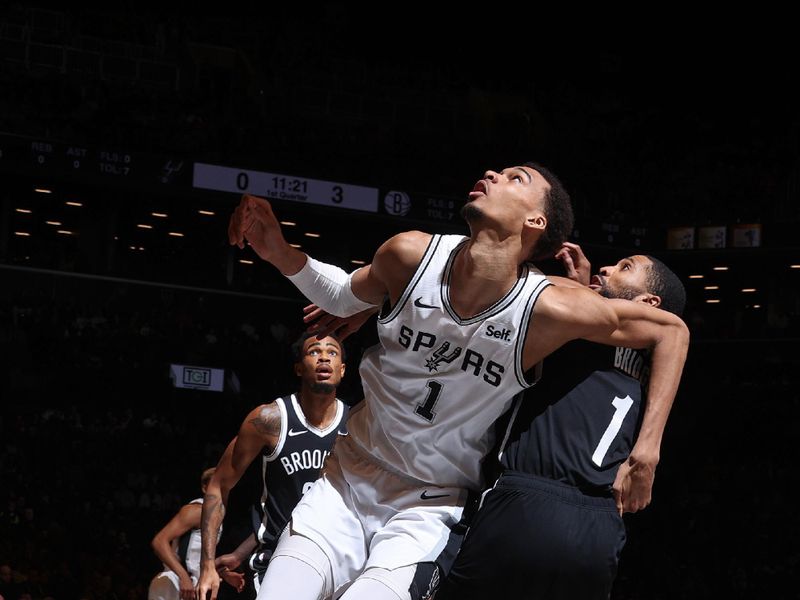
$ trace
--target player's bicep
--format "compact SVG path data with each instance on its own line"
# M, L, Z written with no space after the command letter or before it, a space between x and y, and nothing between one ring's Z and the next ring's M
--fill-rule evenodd
M386 284L379 275L379 269L373 268L374 263L369 265L364 266L352 273L350 281L351 289L356 298L364 302L374 305L380 305L388 292L388 288Z
M394 302L411 279L425 252L431 240L431 235L416 231L409 231L394 236L382 244L376 253L368 270L364 268L355 273L353 279L353 285L356 285L356 278L368 285L367 292L374 294L370 300L375 304L381 304L387 294ZM355 286L352 291L358 295Z
M273 402L257 407L247 416L241 426L232 451L231 464L240 477L263 448L270 452L276 447L280 440L283 420L277 402Z
M196 503L183 506L179 511L162 529L158 535L168 540L172 540L179 537L188 531L199 527L201 519L201 505Z
M635 302L627 300L616 299L607 301L613 307L618 318L619 325L610 335L607 342L613 345L637 348L650 348L668 336L681 336L686 330L686 326L680 318L673 314L640 302Z

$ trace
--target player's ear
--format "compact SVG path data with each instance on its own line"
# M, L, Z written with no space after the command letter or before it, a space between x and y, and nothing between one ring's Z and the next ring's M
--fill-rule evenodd
M302 374L302 367L301 363L297 362L294 365L294 371L296 376L300 377Z
M661 303L661 298L657 295L648 293L644 293L634 298L634 301L637 301L645 303L656 308L660 307Z
M547 219L544 215L540 213L536 213L528 217L525 222L525 227L529 227L534 229L538 229L543 231L546 227L547 223Z

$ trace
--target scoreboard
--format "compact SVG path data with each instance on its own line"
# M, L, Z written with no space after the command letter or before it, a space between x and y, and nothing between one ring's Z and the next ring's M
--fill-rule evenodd
M336 209L381 215L391 219L460 224L459 211L467 197L466 190L462 199L426 195L404 190L363 186L355 183L320 180L296 174L277 173L227 165L219 165L193 161L184 157L150 154L112 146L97 147L0 133L0 172L42 177L43 183L58 181L140 190L152 193L190 195L217 191L223 197L234 197L247 193L285 202L318 205Z

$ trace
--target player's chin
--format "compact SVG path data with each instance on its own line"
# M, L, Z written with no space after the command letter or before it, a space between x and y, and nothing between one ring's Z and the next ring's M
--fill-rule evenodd
M461 215L467 222L471 222L480 220L484 215L483 211L476 204L474 201L469 201L462 207L461 211Z
M336 389L338 382L334 382L332 379L327 381L315 381L311 386L312 392L322 394L326 394L333 393Z

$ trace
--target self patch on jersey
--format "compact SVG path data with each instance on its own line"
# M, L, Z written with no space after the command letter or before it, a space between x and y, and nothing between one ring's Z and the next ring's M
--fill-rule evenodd
M500 323L489 321L485 321L482 332L482 336L509 345L513 344L516 336L515 329L506 323Z

